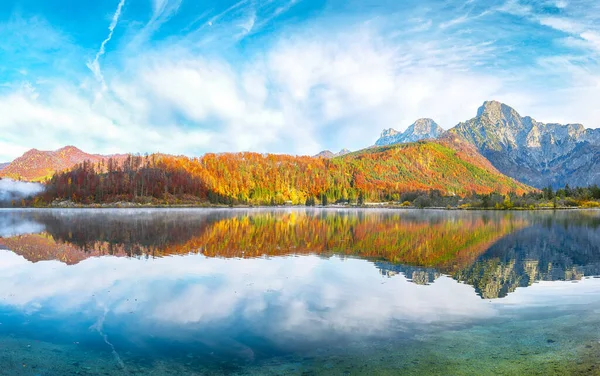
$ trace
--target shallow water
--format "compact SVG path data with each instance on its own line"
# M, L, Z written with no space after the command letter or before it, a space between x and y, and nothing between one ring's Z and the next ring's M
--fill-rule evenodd
M600 232L600 211L509 212L280 209L224 210L0 210L0 375L78 375L285 374L297 375L389 374L600 374L600 278Z

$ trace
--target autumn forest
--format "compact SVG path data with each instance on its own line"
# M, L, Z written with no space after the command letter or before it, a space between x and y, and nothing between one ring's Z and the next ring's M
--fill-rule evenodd
M504 194L511 192L520 195L535 190L501 174L486 160L467 145L448 141L426 142L371 148L330 159L317 157L246 153L207 154L199 158L192 158L159 154L113 158L94 163L86 161L68 170L56 173L47 183L45 192L36 202L48 204L57 200L70 200L75 203L88 204L121 201L154 204L198 204L202 203L236 205L326 204L340 202L352 203L398 201L408 192L437 192L443 196L465 196L472 193L489 194L493 192Z

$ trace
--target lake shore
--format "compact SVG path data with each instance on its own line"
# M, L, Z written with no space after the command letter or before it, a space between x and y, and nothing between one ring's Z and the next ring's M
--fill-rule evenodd
M97 204L83 204L75 203L70 202L62 202L50 205L40 206L8 207L3 208L52 209L169 209L186 208L209 209L265 209L282 208L287 209L308 208L331 209L363 209L418 210L452 210L467 211L471 210L484 211L531 211L578 210L600 210L600 207L572 206L561 206L557 207L543 206L525 208L523 207L503 208L487 207L489 208L477 207L419 207L410 205L383 203L366 203L363 205L334 204L325 206L321 205L308 206L306 205L223 205L207 203L197 204L146 204L131 202L121 202Z

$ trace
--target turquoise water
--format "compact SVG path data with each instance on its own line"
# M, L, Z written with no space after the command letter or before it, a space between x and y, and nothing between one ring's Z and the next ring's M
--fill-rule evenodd
M600 275L600 211L512 213L487 212L356 210L4 210L0 211L0 375L199 375L442 374L598 374L600 333L600 280L593 277Z

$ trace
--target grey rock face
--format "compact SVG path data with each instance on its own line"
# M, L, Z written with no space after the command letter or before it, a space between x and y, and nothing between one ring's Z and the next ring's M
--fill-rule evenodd
M600 183L600 130L586 129L582 124L570 124L540 123L528 116L523 117L512 108L497 101L487 101L479 109L475 118L459 124L449 131L473 144L499 171L522 182L540 188L548 186L561 187L568 183L572 186L586 186L591 184Z
M345 154L351 153L351 151L345 148L341 150L337 153L334 153L329 150L325 150L321 152L314 156L315 157L320 157L328 159L340 156L347 155Z
M376 141L375 145L380 146L402 143L415 142L424 139L436 139L445 131L436 123L431 119L420 119L411 125L403 132L399 132L391 128L384 130L381 134L380 138Z

